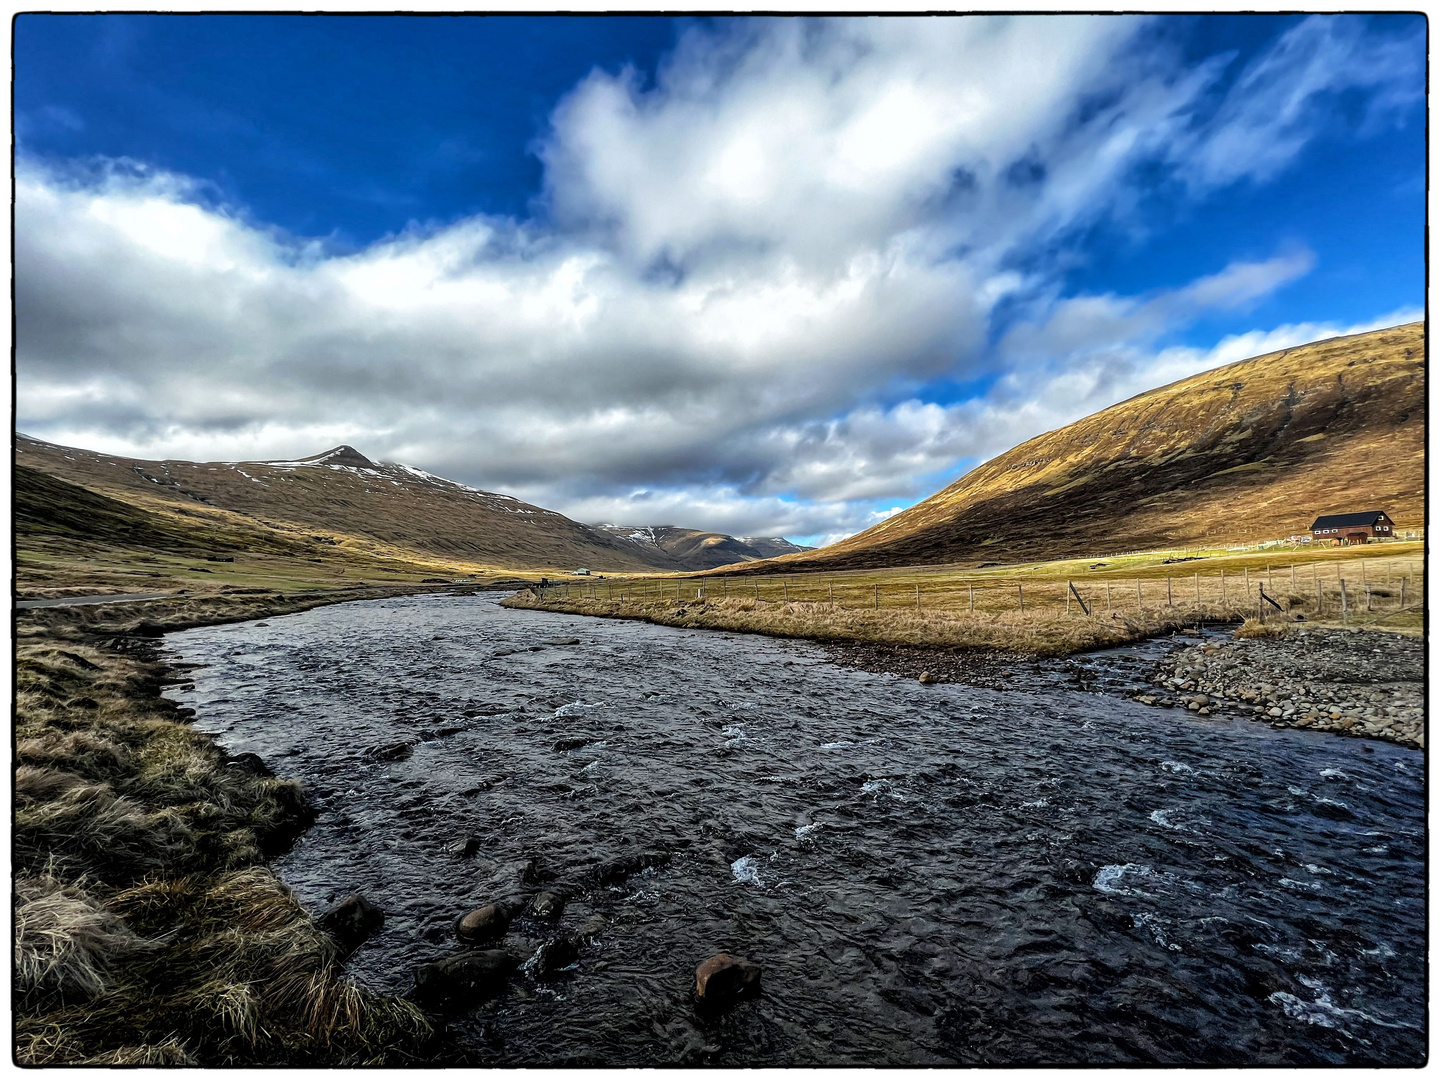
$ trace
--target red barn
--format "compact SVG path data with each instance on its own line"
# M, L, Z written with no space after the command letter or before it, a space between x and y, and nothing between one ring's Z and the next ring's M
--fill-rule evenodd
M1365 512L1319 516L1309 529L1315 540L1347 545L1368 543L1373 538L1392 538L1396 529L1393 522L1382 510Z

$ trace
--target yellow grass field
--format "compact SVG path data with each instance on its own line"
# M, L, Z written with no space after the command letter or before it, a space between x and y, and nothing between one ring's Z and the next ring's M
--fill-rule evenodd
M1045 656L1119 644L1202 622L1260 619L1284 623L1300 618L1322 625L1353 625L1417 633L1423 626L1424 574L1423 543L1392 543L1343 548L1300 547L1249 552L1183 550L972 569L929 567L747 577L613 577L564 581L506 601L513 606L652 621L668 625L752 632L822 640L964 648L1004 648ZM1261 601L1262 589L1279 607Z

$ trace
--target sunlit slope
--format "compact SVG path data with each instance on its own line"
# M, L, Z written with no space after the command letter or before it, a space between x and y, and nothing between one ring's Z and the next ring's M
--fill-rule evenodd
M1191 544L1269 539L1304 532L1317 514L1383 508L1403 530L1424 525L1425 342L1422 322L1315 343L1231 364L1145 393L1016 447L977 468L937 494L871 529L813 553L745 566L747 572L1057 558Z
M589 567L605 570L677 569L675 561L657 548L639 545L506 495L480 491L401 465L373 462L347 446L314 457L290 462L203 462L131 460L16 436L16 463L139 507L214 508L246 515L262 526L324 537L332 533L365 537L404 551L510 569Z

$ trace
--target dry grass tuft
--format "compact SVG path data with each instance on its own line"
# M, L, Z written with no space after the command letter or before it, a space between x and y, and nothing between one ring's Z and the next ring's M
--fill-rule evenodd
M39 876L17 878L14 883L15 911L14 975L17 993L24 1002L37 1002L47 998L62 1001L88 1000L107 990L114 961L141 944L118 917L97 904L79 887L65 884L46 873Z

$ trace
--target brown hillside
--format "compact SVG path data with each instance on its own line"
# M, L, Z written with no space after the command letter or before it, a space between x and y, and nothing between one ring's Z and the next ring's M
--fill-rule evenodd
M1277 538L1305 531L1317 514L1383 508L1403 530L1424 525L1425 342L1422 322L1360 335L1332 339L1238 362L1142 394L1065 427L1036 437L987 462L928 499L865 532L817 551L735 568L745 573L861 568L942 563L1047 559L1166 547Z
M208 506L245 515L260 524L285 531L366 537L411 552L504 568L630 570L679 569L679 564L660 549L639 545L506 495L475 490L402 465L372 462L347 445L311 458L287 462L197 463L173 460L157 462L117 457L47 443L16 434L16 463L142 509Z

